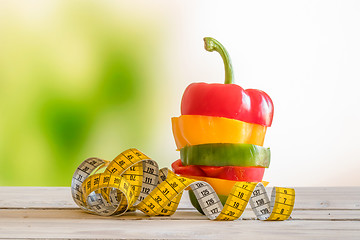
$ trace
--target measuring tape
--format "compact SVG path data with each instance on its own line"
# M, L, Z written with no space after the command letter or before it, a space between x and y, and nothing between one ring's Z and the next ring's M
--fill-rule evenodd
M289 188L273 187L270 202L263 183L247 182L237 182L232 189L224 206L211 185L206 182L178 176L166 168L159 169L158 164L140 151L133 148L123 152L110 162L99 158L89 158L80 164L73 175L71 187L72 196L76 204L83 210L88 212L107 216L124 214L128 209L133 210L137 209L150 216L169 216L175 213L184 190L189 187L192 189L205 215L211 220L236 220L241 216L248 203L259 220L285 220L289 218L295 202L295 189Z

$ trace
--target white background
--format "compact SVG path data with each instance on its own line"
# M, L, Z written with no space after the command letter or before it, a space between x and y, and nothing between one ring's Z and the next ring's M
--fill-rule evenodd
M160 2L154 9L166 6L166 18L169 36L168 43L162 57L164 64L160 69L167 69L167 78L169 82L161 84L166 95L159 96L158 107L167 109L159 119L158 125L154 130L158 140L154 144L153 149L167 149L156 157L165 166L178 157L171 133L170 117L180 115L180 103L182 94L187 85L193 82L203 81L208 83L223 82L224 78L223 66L220 55L204 51L202 38L206 36L214 37L224 45L231 55L237 83L244 88L260 89L268 93L274 102L275 111L272 127L268 129L264 146L270 146L272 153L271 167L265 173L264 180L270 181L271 185L290 186L320 186L359 185L360 155L359 141L360 127L360 1L189 1L170 5ZM161 67L155 65L155 72Z

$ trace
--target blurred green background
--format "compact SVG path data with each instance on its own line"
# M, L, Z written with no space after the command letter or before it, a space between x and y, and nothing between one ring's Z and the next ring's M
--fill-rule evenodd
M171 131L171 117L180 116L180 104L183 91L191 82L221 83L224 79L223 64L219 55L204 51L202 37L213 37L220 41L231 55L236 83L245 88L261 89L269 94L275 106L273 125L267 131L264 145L271 148L271 167L265 171L264 179L274 186L358 186L360 120L359 101L360 31L353 31L360 28L360 2L355 0L344 1L326 0L283 1L199 0L194 1L138 0L129 1L107 0L102 1L80 0L1 0L0 5L0 186L69 186L74 170L87 157L99 157L110 160L126 149L136 147L158 162L161 167L168 166L179 157Z
M55 1L43 2L13 3L9 1L0 3L0 109L1 113L0 126L0 185L17 185L68 186L76 166L87 157L96 156L105 158L110 160L125 149L132 147L147 149L152 135L151 126L155 120L154 103L151 93L156 86L158 81L151 72L152 56L156 56L158 49L161 44L161 25L154 16L140 19L141 13L134 15L135 11L127 12L126 6L119 6L115 3L109 4L90 2Z

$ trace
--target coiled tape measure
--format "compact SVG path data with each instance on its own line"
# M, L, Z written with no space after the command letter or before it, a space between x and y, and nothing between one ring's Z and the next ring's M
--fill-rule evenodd
M159 169L158 164L137 149L132 148L123 152L112 161L108 161L98 158L89 158L80 164L73 175L71 187L72 196L76 204L85 211L106 216L123 214L130 209L137 209L150 216L168 216L175 213L184 190L189 187L192 189L205 215L211 220L236 220L241 216L248 202L259 220L285 220L289 218L295 202L295 189L289 188L273 187L270 202L263 183L245 182L237 182L232 189L224 206L212 187L206 182L178 176L166 168Z

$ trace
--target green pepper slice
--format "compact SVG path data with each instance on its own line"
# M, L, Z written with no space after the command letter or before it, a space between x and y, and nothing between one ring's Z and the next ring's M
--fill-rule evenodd
M199 145L187 146L181 149L180 150L181 161L183 166L192 165L217 166L229 166L252 167L264 167L268 168L270 163L270 149L268 148L250 144L241 144L219 143L214 144L203 144Z

